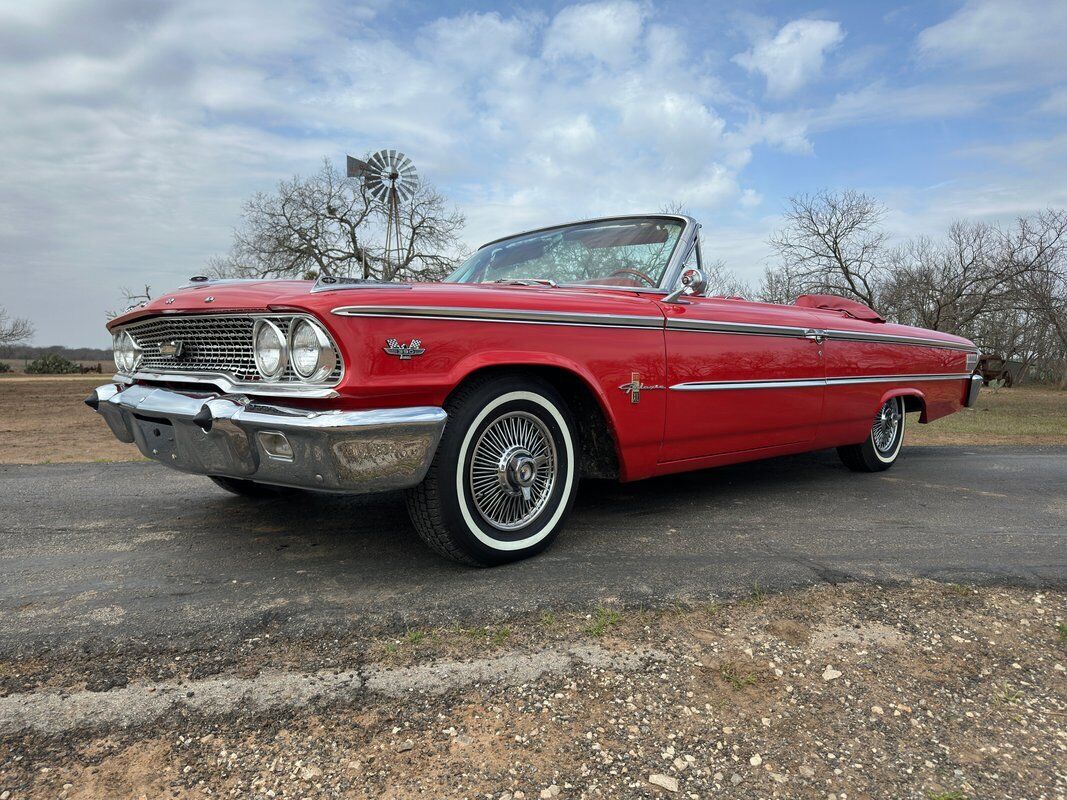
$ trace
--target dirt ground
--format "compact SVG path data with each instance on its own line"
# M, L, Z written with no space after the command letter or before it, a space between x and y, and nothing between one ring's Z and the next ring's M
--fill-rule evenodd
M117 442L101 418L81 403L91 390L107 381L99 376L42 377L0 376L0 464L141 460L137 447ZM996 391L982 390L977 406L926 425L919 425L915 414L910 419L905 445L1059 444L1067 444L1067 392L1040 388L1023 387Z
M7 375L0 377L0 463L19 464L100 461L125 461L142 459L135 445L117 442L102 418L82 403L93 389L107 382L110 375L37 377Z
M1026 589L986 589L923 582L897 587L830 585L770 598L755 587L747 600L660 610L608 609L508 620L489 628L419 629L295 644L255 637L234 653L116 652L114 665L104 657L0 664L0 782L4 798L317 797L549 799L675 797L972 800L979 798L1061 799L1067 792L1067 623L1067 593Z

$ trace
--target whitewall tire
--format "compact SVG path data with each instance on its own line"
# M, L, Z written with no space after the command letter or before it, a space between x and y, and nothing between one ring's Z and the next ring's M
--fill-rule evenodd
M522 559L545 549L558 534L574 499L578 476L576 426L564 401L550 384L535 378L515 375L476 380L455 392L445 406L450 418L426 479L408 493L408 510L422 539L436 552L462 563L486 566Z
M904 398L897 396L890 399L883 404L875 415L870 434L866 440L860 444L838 448L838 454L846 466L853 471L870 472L884 471L892 466L899 456L904 436L906 422Z

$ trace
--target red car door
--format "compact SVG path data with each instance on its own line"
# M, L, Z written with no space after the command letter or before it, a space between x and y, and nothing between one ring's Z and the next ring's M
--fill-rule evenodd
M667 399L665 429L660 461L667 462L813 441L821 420L824 394L824 346L813 316L799 310L729 299L690 297L685 304L660 303L666 317Z

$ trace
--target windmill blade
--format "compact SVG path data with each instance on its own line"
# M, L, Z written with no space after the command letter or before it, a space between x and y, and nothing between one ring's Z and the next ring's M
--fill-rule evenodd
M374 171L380 173L385 169L386 165L384 155L386 151L378 151L371 156L368 163Z

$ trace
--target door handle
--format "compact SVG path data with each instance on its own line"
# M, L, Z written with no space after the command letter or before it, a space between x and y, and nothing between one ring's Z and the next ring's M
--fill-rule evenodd
M826 333L823 330L807 329L804 334L805 338L813 341L819 344L823 343L826 337Z

